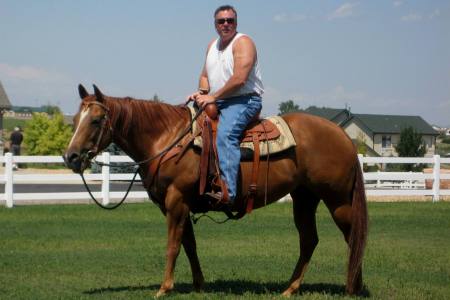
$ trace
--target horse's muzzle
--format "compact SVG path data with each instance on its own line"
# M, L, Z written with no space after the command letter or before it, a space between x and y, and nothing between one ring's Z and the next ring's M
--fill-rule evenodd
M68 151L63 155L63 159L66 166L76 173L81 173L87 167L88 163L86 163L82 156L79 152L73 151Z

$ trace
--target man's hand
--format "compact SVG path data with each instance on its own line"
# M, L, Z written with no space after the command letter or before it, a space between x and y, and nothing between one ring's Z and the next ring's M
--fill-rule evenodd
M202 92L200 91L196 91L195 93L191 94L190 95L186 97L186 103L188 103L190 101L196 101L197 97L201 95Z
M197 104L198 105L202 108L204 109L207 105L211 103L215 103L216 99L214 96L210 95L206 95L198 94L194 99Z

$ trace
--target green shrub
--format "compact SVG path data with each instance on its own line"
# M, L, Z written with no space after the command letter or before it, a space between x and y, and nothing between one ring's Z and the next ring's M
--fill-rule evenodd
M44 113L34 113L31 120L27 121L24 131L24 143L27 149L27 153L30 155L62 155L69 142L72 135L72 130L71 126L64 124L64 119L62 114L58 113L50 117Z

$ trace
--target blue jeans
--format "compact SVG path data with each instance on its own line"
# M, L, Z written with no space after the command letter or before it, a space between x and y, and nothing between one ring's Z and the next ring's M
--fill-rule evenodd
M243 96L241 97L235 97L224 100L217 100L216 103L220 112L219 119L219 123L217 131L217 147L221 177L226 183L228 187L229 198L232 203L237 193L237 182L240 165L240 143L243 132L251 120L261 111L262 105L261 98L257 96Z

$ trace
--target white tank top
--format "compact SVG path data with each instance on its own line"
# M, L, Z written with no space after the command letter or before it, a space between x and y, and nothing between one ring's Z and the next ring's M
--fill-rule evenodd
M219 50L219 38L214 41L207 54L206 63L206 70L208 78L210 90L210 94L213 94L224 86L233 74L234 62L232 48L235 41L245 34L239 33L238 32L228 46L222 51ZM232 95L230 97L242 95L257 92L260 96L265 91L261 79L261 74L258 65L257 57L255 63L244 86L242 87Z

